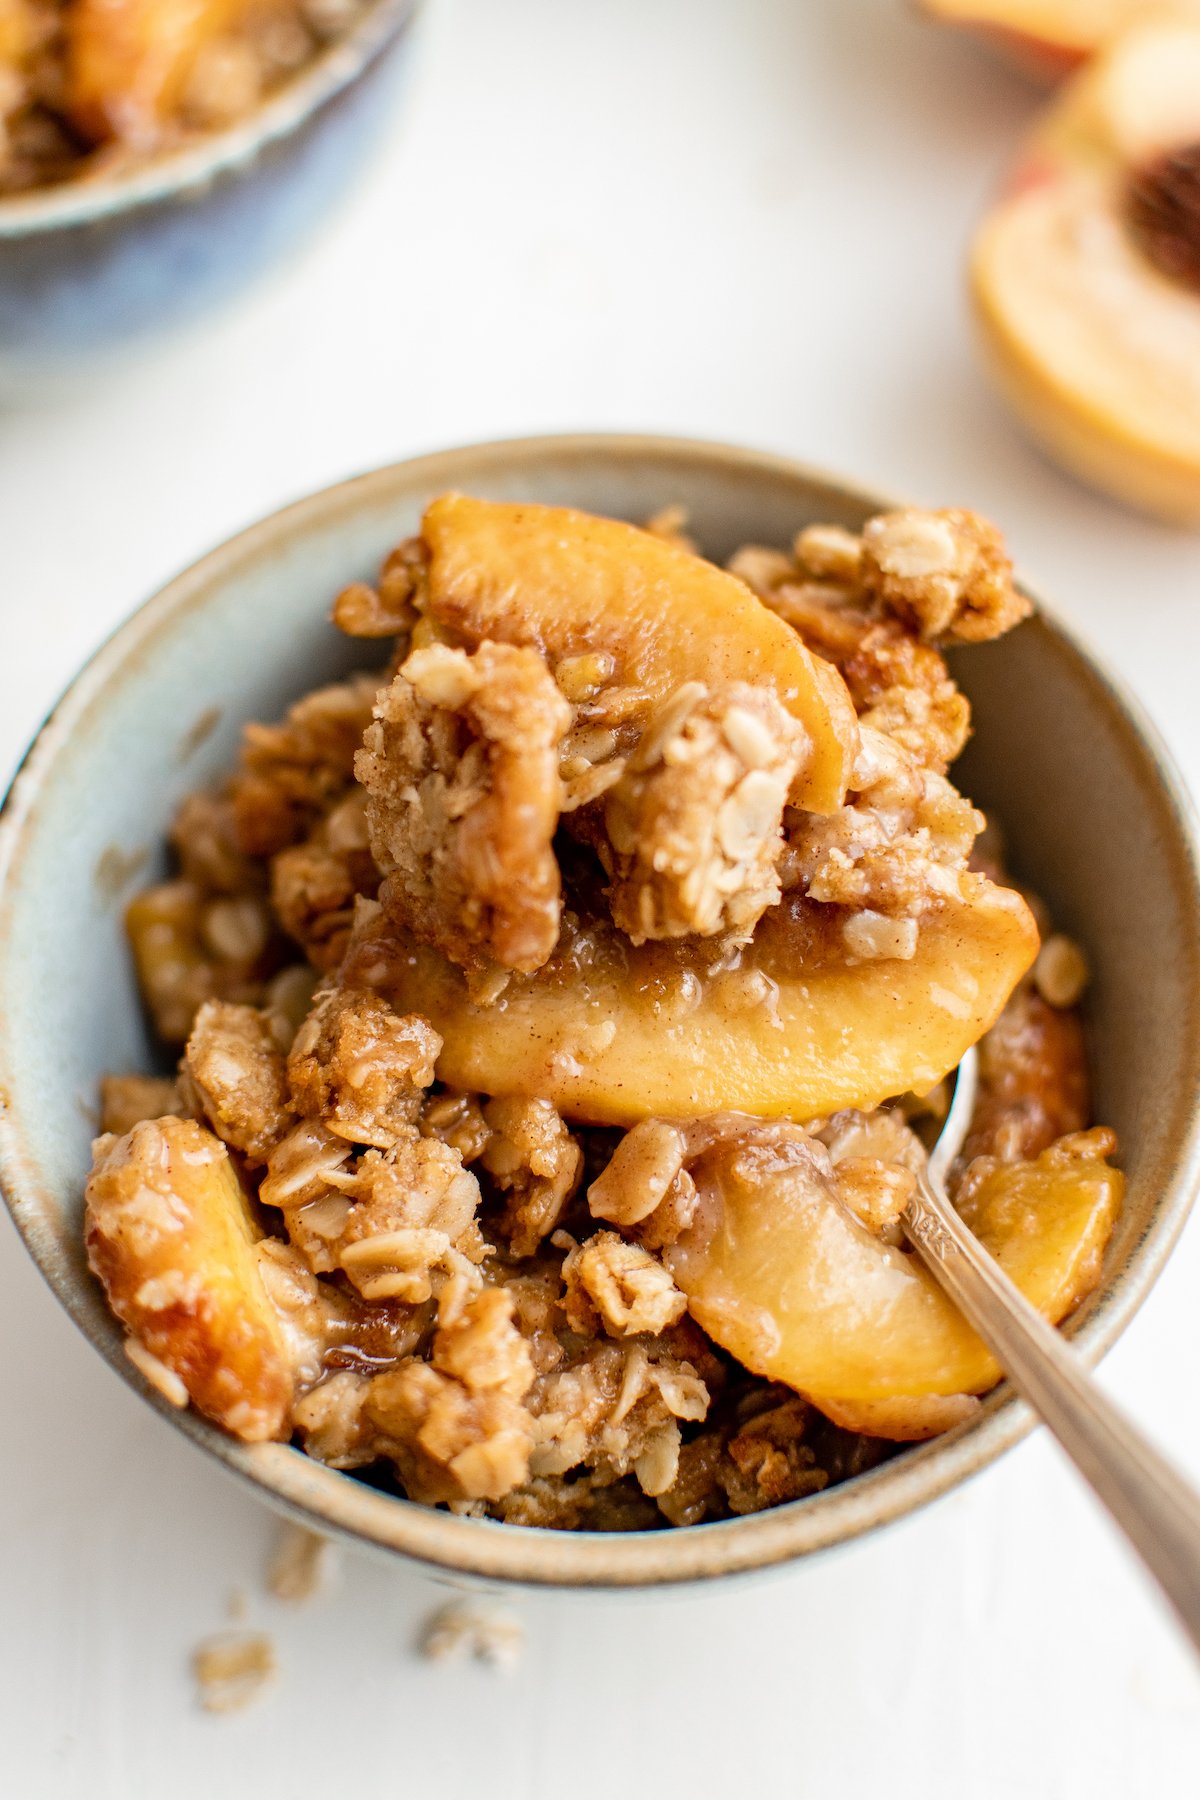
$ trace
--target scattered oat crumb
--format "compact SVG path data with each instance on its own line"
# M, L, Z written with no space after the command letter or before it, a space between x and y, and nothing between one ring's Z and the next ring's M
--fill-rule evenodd
M192 1665L201 1706L210 1713L221 1714L240 1711L258 1699L277 1675L277 1663L273 1641L264 1634L230 1634L212 1637L198 1645L193 1654Z
M455 1602L439 1609L427 1619L421 1633L420 1650L425 1657L434 1662L461 1660L469 1655L480 1662L507 1673L512 1672L519 1662L524 1647L524 1627L516 1616L499 1608Z
M282 1526L268 1570L267 1583L269 1590L277 1599L298 1605L309 1601L328 1586L332 1576L335 1558L335 1547L329 1539L298 1524L289 1523Z

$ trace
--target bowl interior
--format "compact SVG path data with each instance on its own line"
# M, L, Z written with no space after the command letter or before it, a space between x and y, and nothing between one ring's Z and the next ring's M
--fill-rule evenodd
M123 900L163 864L163 837L179 798L229 767L244 720L276 717L293 697L365 660L326 620L332 594L349 579L372 577L385 551L416 527L427 499L451 486L495 497L570 503L635 520L682 501L706 552L719 559L747 540L784 545L803 523L825 519L855 526L885 503L778 460L715 447L640 439L563 439L490 446L421 459L332 488L255 527L186 572L130 620L82 673L44 729L6 801L0 843L0 1171L12 1212L44 1274L93 1343L180 1428L275 1500L323 1526L470 1576L567 1585L627 1585L700 1579L771 1564L830 1545L899 1516L987 1462L1029 1426L1025 1408L1000 1390L970 1424L839 1488L773 1512L704 1527L616 1537L523 1530L450 1517L383 1495L284 1446L245 1446L157 1401L120 1353L120 1334L85 1266L79 1231L99 1075L149 1065L151 1057L120 925ZM1043 615L998 644L956 654L956 672L975 704L977 734L958 772L963 788L1002 819L1016 871L1048 898L1058 922L1086 945L1096 973L1089 1018L1098 1117L1118 1129L1130 1185L1102 1287L1073 1324L1082 1349L1094 1358L1116 1337L1152 1283L1185 1215L1196 1176L1200 1049L1191 1025L1200 999L1200 893L1186 799L1141 719L1064 633Z

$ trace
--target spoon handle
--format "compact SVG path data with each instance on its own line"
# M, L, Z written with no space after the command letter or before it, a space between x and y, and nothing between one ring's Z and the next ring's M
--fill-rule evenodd
M1171 1603L1196 1648L1200 1651L1200 1496L1105 1394L1063 1337L1029 1303L965 1225L933 1181L923 1179L902 1220L909 1237L927 1267L995 1355L1013 1385L1039 1415L1129 1539Z

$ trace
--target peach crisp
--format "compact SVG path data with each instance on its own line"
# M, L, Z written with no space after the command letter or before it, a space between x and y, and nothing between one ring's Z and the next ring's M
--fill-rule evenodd
M0 197L123 168L244 117L356 21L366 0L0 0Z
M965 510L889 512L861 530L809 524L787 551L747 547L724 570L696 555L675 513L640 528L571 511L445 495L370 583L343 589L332 615L348 636L391 646L386 666L301 696L281 722L247 726L239 763L220 788L188 797L171 831L177 871L133 900L127 923L145 1006L178 1072L110 1076L86 1199L86 1246L139 1369L166 1396L246 1440L288 1439L334 1469L363 1471L414 1501L520 1524L603 1530L691 1524L797 1500L969 1417L1000 1371L903 1241L900 1220L946 1105L947 1076L980 1043L981 1094L953 1187L958 1208L1032 1302L1057 1323L1093 1288L1122 1194L1111 1132L1091 1124L1078 1008L1088 965L1032 898L1005 884L985 820L947 775L969 732L969 710L940 649L999 636L1028 613L995 528Z

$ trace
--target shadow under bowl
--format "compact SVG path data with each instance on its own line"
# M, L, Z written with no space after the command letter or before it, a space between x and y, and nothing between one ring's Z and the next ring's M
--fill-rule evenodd
M178 1429L269 1500L315 1527L468 1579L591 1589L699 1582L782 1565L898 1519L981 1469L1030 1429L1029 1410L1001 1387L970 1422L838 1487L755 1516L679 1530L607 1535L526 1529L447 1515L378 1491L283 1444L244 1446L191 1412L178 1413L152 1392L122 1353L122 1335L85 1263L80 1226L95 1090L101 1073L152 1064L124 941L120 905L130 889L162 868L164 832L181 797L229 767L244 720L275 717L299 694L350 669L363 653L327 623L331 595L349 579L372 578L386 550L415 530L428 499L451 487L495 498L565 503L636 520L681 501L706 553L720 560L747 540L784 546L805 522L833 520L853 528L889 502L775 457L699 443L636 437L564 437L486 445L422 458L352 480L295 504L225 544L172 582L123 626L78 676L27 755L0 818L0 1182L31 1254L71 1316L116 1370ZM1118 1130L1129 1189L1098 1290L1070 1323L1078 1350L1094 1362L1124 1329L1163 1266L1200 1178L1200 900L1196 831L1187 797L1150 725L1068 632L1043 613L997 644L955 654L955 672L975 705L976 736L959 770L964 789L1003 821L1016 871L1043 892L1062 927L1084 943L1096 974L1088 1015L1097 1117Z
M417 0L369 0L361 18L244 120L180 149L119 172L0 198L0 385L12 392L73 377L146 337L200 318L231 296L299 242L340 197L396 103L399 75L417 11Z

